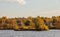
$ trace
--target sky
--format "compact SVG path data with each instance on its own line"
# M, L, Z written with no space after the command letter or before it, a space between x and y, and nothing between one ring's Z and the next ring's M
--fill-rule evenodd
M33 16L31 17L42 16L48 17L55 16L59 16L60 14L60 0L0 0L0 17L4 16L11 17L24 17Z

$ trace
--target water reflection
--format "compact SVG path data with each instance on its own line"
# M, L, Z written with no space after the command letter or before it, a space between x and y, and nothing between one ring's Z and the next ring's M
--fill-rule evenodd
M56 30L44 31L19 31L7 30L2 30L4 31L0 30L0 37L60 37L60 30Z

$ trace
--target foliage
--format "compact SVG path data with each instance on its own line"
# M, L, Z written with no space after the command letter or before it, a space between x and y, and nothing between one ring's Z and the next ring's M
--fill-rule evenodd
M43 30L50 30L48 29L52 26L51 25L56 28L60 28L60 16L52 16L51 18L45 17L39 17L41 16L34 17L30 16L26 18L19 18L21 17L17 18L7 18L6 16L2 16L4 17L0 18L0 29L11 29L20 30L21 28L24 29L30 29ZM19 25L20 24L22 25Z

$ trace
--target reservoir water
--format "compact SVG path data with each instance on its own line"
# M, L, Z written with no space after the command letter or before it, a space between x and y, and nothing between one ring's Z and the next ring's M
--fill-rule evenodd
M7 30L0 30L0 37L60 37L60 30L55 30L43 31L19 31Z

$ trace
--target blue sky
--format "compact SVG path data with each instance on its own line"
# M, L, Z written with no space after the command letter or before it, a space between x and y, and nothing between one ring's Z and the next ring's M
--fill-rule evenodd
M48 16L46 17L55 16L59 16L60 14L60 0L24 0L25 2L25 4L19 3L16 1L11 1L13 0L9 1L5 0L6 1L2 0L4 1L0 0L0 18L1 16L14 17L23 17L34 16L32 17L41 16Z

